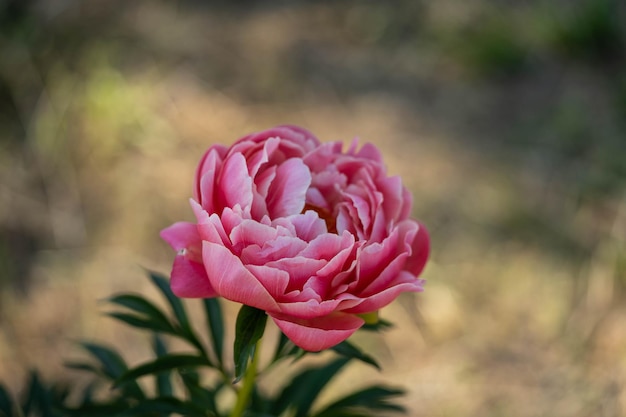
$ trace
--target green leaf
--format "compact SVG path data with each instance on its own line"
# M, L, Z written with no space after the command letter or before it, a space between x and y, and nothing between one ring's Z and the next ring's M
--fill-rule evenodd
M96 381L89 383L83 390L81 397L81 401L80 402L81 406L84 406L93 403L94 399L94 395L96 387Z
M129 370L116 378L113 386L118 386L122 383L136 379L143 376L185 367L212 366L205 357L192 355L180 354L168 354L167 356L163 356L144 364Z
M4 386L0 383L0 416L5 417L12 417L13 413L13 402L8 392Z
M38 376L35 372L31 372L27 390L26 395L21 407L23 415L27 416L34 410L36 410L39 394L39 389Z
M314 417L344 417L349 415L360 416L378 416L380 411L391 411L404 412L405 408L398 404L393 403L392 400L405 394L403 390L379 386L372 386L349 395L329 405L320 412L315 414Z
M191 402L183 401L173 397L163 397L159 398L143 400L129 411L129 416L136 416L141 413L156 413L168 415L174 413L192 417L204 417L208 415L203 408Z
M64 366L68 368L77 370L90 372L98 375L102 375L103 374L102 369L99 368L93 365L94 364L79 362L66 362L65 361Z
M264 332L267 316L264 311L243 304L237 316L236 325L236 332L234 345L235 377L234 383L238 382L243 376L248 366L249 361L254 354L256 348L256 344L261 338Z
M150 272L150 277L152 281L159 289L168 301L176 318L183 329L190 329L190 324L183 303L171 290L168 280L162 276L154 272Z
M205 388L200 385L199 375L193 371L185 371L179 370L179 373L188 393L189 400L193 403L202 407L217 415L218 413L215 397L224 385L220 382L216 387L211 390Z
M30 375L26 397L21 408L24 416L26 416L33 413L42 417L53 417L52 404L53 399L52 396L52 392L43 385L40 380L37 372L33 370Z
M93 403L85 404L75 408L66 408L62 411L64 416L73 417L130 417L135 415L129 413L129 406L126 402L116 401L118 402L94 404Z
M99 361L103 372L108 378L115 379L127 370L126 364L121 356L113 350L107 347L93 343L84 342L80 345Z
M308 368L295 377L283 390L275 402L272 411L275 415L279 415L290 408L295 409L294 417L304 417L309 413L312 406L321 391L328 383L351 359L348 357L341 357L323 366L315 368Z
M305 351L294 344L284 333L280 332L279 342L276 347L272 362L275 362L283 358L291 356L296 356L296 360L297 359L307 353Z
M347 357L357 359L363 362L371 365L380 370L381 369L380 365L376 362L374 358L364 353L358 348L346 340L337 345L331 348L336 352Z
M167 299L177 320L182 332L176 332L176 334L184 338L191 343L205 356L207 355L204 347L195 334L191 326L183 303L171 290L169 282L167 279L158 274L152 272L149 274L152 281Z
M81 345L98 360L101 366L101 372L111 380L116 380L127 371L128 367L123 359L118 353L111 349L104 346L93 343L82 343ZM118 387L127 395L132 398L142 399L146 397L137 383L133 381L130 381L125 384L119 384Z
M154 323L158 323L163 328L168 328L172 331L174 330L166 315L157 307L153 304L140 296L131 294L124 294L115 296L108 299L109 302L119 305L146 316L151 319Z
M218 298L211 298L209 299L203 299L203 304L211 337L212 346L219 364L223 363L224 325L223 316L220 304Z
M105 314L116 319L136 328L146 329L151 330L157 332L176 334L175 329L168 323L160 323L151 319L136 315L127 313L117 312L110 312Z
M160 397L171 397L173 393L173 390L170 378L171 373L168 371L164 371L156 374L156 390ZM154 351L158 358L167 356L167 349L163 340L155 333L153 341Z

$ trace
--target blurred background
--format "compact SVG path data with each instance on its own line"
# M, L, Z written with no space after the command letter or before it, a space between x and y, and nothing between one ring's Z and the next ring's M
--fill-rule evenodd
M348 382L386 381L409 389L405 402L412 416L619 416L626 414L626 7L621 0L535 1L437 0L357 1L149 0L0 0L0 380L18 393L30 368L40 368L46 380L80 381L83 375L63 368L63 362L79 355L75 340L91 339L113 343L135 364L149 353L148 335L128 331L104 316L101 300L121 290L153 294L142 267L168 273L174 254L157 234L173 221L193 219L188 203L195 167L204 150L214 143L229 144L245 134L285 123L303 125L324 141L360 139L380 146L390 173L401 176L414 195L414 213L431 231L433 248L425 293L407 295L381 313L397 325L383 336L359 335L354 341L382 360L382 374L354 365L343 377Z

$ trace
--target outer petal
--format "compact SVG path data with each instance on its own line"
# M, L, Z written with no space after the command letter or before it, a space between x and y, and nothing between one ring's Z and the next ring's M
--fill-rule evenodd
M420 222L417 233L412 244L412 253L406 264L405 268L416 276L418 276L422 271L429 257L430 247L429 235L427 230Z
M246 269L239 258L231 253L228 249L221 245L210 242L204 241L202 247L203 259L209 280L219 295L230 300L268 311L278 311L278 305L266 289L251 272Z
M364 324L364 320L354 315L337 312L324 317L308 320L290 318L274 313L269 313L273 320L286 336L298 346L309 351L320 351L334 346L350 337L354 332Z
M201 263L195 262L184 255L177 255L175 258L171 275L170 285L172 290L177 297L198 298L210 298L218 296L209 280L204 267Z
M358 306L344 310L345 312L357 314L365 313L375 311L387 305L396 299L401 292L419 292L423 291L424 280L417 279L411 274L402 270L397 280L401 282L400 283L365 299Z
M194 245L200 245L201 240L197 230L197 226L195 224L187 222L177 222L162 230L160 233L161 238L165 240L171 247L177 251L180 251Z
M198 297L209 298L217 295L209 281L203 265L200 251L201 245L201 239L199 235L195 224L184 222L178 222L167 228L161 232L161 237L169 243L178 253L175 258L171 274L171 279L170 283L172 290L177 296L194 298Z

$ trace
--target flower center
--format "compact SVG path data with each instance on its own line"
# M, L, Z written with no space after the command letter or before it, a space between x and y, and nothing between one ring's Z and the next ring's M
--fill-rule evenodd
M321 219L325 221L327 228L328 232L331 233L337 234L336 219L332 215L332 213L325 209L317 206L306 203L303 209L303 213L308 210L312 210L316 212Z

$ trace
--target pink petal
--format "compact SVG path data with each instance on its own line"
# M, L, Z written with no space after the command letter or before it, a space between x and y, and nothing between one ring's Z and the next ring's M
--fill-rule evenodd
M276 239L277 235L276 229L270 226L264 225L254 220L245 219L232 229L229 236L233 246L241 245L244 246L255 244L260 246L269 241Z
M200 194L197 198L201 203L202 207L206 210L211 213L216 212L220 210L220 208L216 206L215 195L215 170L209 170L201 177L199 186Z
M329 206L322 192L318 188L314 187L310 187L307 191L306 196L306 203L312 206L317 207L328 210Z
M382 178L377 181L378 188L383 194L382 208L386 214L386 218L391 221L398 219L403 208L403 186L399 177L395 176L396 177Z
M243 155L239 153L235 153L227 158L220 173L218 194L220 195L222 203L224 207L234 207L237 203L244 209L251 207L253 194L252 191L252 179L248 173L246 161Z
M326 260L312 259L300 256L296 256L298 257L278 259L267 263L267 265L288 272L290 276L288 291L301 290L306 282L318 272L327 262Z
M281 315L285 317L290 317L292 320L296 318L299 319L311 320L317 318L329 315L334 311L341 302L340 300L331 300L319 301L315 299L311 299L310 296L306 301L288 302L279 302Z
M363 296L375 293L383 290L391 285L401 269L406 269L406 263L411 253L411 245L418 230L418 226L415 222L407 220L400 223L386 239L380 244L375 243L364 248L358 259L359 265L359 279L358 290L354 290Z
M388 264L397 257L398 251L400 230L395 227L391 235L387 236L383 241L379 243L375 242L362 247L360 252L357 255L357 281L351 291L356 294L360 293L365 288L374 280L377 278Z
M282 217L297 214L303 211L305 202L306 192L311 183L311 174L307 166L299 158L293 158L287 160L277 168L276 177L273 181L268 192L267 207L271 217Z
M200 245L201 240L197 230L197 226L195 224L187 222L177 222L161 231L160 234L161 238L165 240L171 247L177 251L183 250L195 245Z
M274 313L268 313L280 329L293 343L302 348L309 351L320 351L336 345L350 337L354 332L364 324L363 319L350 314L344 314L338 312L327 316L310 320L298 319L293 318Z
M428 231L422 224L418 224L418 231L412 243L412 252L410 258L407 260L406 269L411 272L416 276L419 276L425 265L429 256L430 249L430 245Z
M344 310L347 313L359 314L366 313L378 310L394 301L401 292L419 292L423 291L424 280L416 279L415 276L405 271L401 271L397 279L400 283L376 294L366 298L357 306Z
M252 264L257 265L261 265L265 264L270 265L270 263L277 260L280 261L287 259L293 259L306 245L306 243L296 238L288 237L279 237L277 239L267 242L261 247L256 244L245 247L241 252L240 257L245 265Z
M322 219L319 216L315 211L307 210L305 213L291 216L287 219L294 225L297 237L304 241L309 242L318 236L327 232L326 222Z
M262 165L268 162L269 158L268 156L276 150L279 145L280 140L277 138L271 138L263 143L262 147L246 158L250 176L254 178L257 174Z
M198 203L193 200L189 200L198 222L197 228L200 238L203 240L225 245L230 246L230 241L224 229L220 219L216 214L209 215Z
M382 156L380 152L377 147L370 143L366 143L356 154L358 157L367 159L381 163L383 162Z
M269 293L275 299L284 295L290 278L287 272L263 265L247 265L246 269L250 271Z
M354 236L348 232L345 232L341 235L337 235L329 233L320 235L309 243L306 249L300 254L303 256L314 259L322 259L329 260L333 258L344 249L351 247L355 244Z
M201 180L209 170L215 172L218 166L220 165L228 150L227 148L221 145L214 145L205 153L196 170L194 194L196 200L202 202Z
M403 187L402 194L403 192L402 203L402 208L398 218L398 220L404 220L408 218L411 214L413 199L412 195L406 187Z
M209 280L219 295L230 300L265 310L278 311L278 306L275 301L266 289L252 273L245 268L240 259L231 253L228 249L221 245L205 241L202 246L203 260Z
M361 290L359 294L360 296L365 297L373 295L386 289L392 286L394 281L397 279L405 264L408 257L408 253L401 253L398 257L387 263L382 271L372 279L368 286Z
M210 283L204 267L201 263L195 262L189 259L184 255L177 255L175 258L171 275L170 285L172 290L177 297L194 298L209 298L216 297L217 294Z

